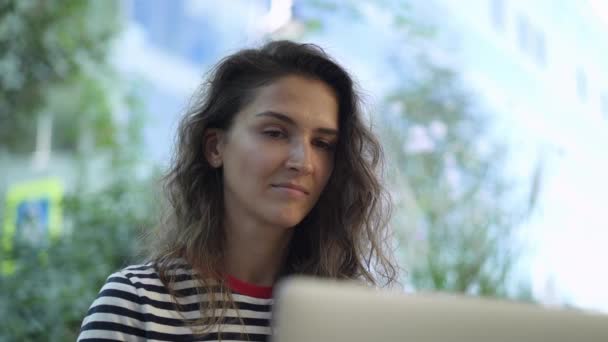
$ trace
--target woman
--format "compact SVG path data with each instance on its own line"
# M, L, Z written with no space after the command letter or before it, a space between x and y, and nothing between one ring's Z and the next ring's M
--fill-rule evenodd
M165 180L171 211L155 237L148 264L128 267L110 276L87 314L81 329L80 340L99 338L119 340L266 340L270 332L272 286L283 277L295 274L364 281L372 285L387 285L396 281L396 268L390 256L384 195L375 171L382 157L380 144L362 122L357 95L350 75L316 46L276 40L260 48L243 50L222 60L214 69L180 126L176 155Z

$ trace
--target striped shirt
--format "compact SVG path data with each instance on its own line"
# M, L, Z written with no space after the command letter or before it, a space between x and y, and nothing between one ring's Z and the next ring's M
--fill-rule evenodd
M221 341L266 341L271 333L270 323L273 300L271 287L262 287L246 283L232 277L227 278L238 313L233 309L227 309L224 320L221 324L207 331L202 335L196 335L192 328L184 322L184 318L189 320L200 318L200 303L206 299L206 294L197 293L198 282L192 277L193 271L187 267L179 267L172 271L176 274L174 288L178 294L179 307L175 305L175 300L160 280L158 274L151 264L130 266L111 275L107 280L83 321L78 341L217 341L221 330ZM243 321L243 326L239 319L239 315Z

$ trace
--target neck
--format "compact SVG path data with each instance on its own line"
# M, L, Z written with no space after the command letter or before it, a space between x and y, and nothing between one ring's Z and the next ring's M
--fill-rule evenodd
M234 277L245 282L261 286L271 286L275 283L287 253L288 246L294 230L277 227L264 226L257 224L248 224L241 222L237 225L229 220L225 220L226 235L224 261L224 271Z

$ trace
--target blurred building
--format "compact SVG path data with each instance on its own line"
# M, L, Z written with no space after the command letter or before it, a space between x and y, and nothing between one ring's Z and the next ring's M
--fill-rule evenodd
M528 259L538 295L551 292L547 301L555 301L554 291L564 294L561 300L570 301L589 308L608 308L608 294L602 290L608 287L608 277L601 270L608 255L604 247L608 240L608 217L602 204L608 191L608 96L608 4L603 1L561 1L473 0L465 3L447 0L440 0L420 6L423 13L442 30L442 46L453 52L465 78L497 116L495 134L508 140L512 148L509 171L522 177L534 178L534 170L539 172L537 210L527 229L527 239L535 253Z

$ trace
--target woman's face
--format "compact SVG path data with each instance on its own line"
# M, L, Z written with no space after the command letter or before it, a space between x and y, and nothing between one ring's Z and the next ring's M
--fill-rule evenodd
M228 220L237 224L247 222L284 228L295 226L306 216L316 203L329 179L334 166L334 150L338 136L338 106L336 97L330 87L321 81L298 76L287 76L257 90L255 100L236 114L230 130L220 134L218 141L218 154L223 167L225 208Z

